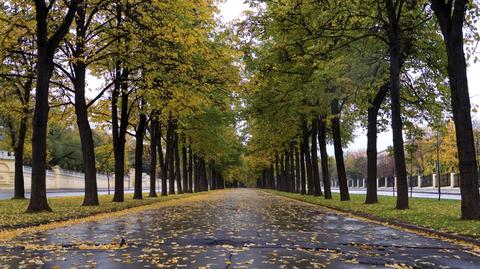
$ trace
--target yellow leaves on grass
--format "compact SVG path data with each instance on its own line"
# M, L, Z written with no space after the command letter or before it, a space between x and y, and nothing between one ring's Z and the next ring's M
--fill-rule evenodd
M266 192L279 195L304 202L308 203L312 206L317 205L326 206L331 210L336 209L347 210L354 214L344 212L334 211L335 213L350 216L350 217L397 228L406 229L393 224L376 221L361 217L357 213L364 213L381 218L413 224L422 227L430 228L444 232L476 237L480 232L480 225L479 221L467 221L461 220L459 216L460 201L452 200L448 200L438 201L430 199L418 198L410 198L411 206L409 210L395 210L395 201L396 197L380 196L378 204L368 205L364 204L365 195L355 194L350 195L352 201L344 202L340 202L338 193L333 193L333 199L329 200L322 198L297 194L287 193L276 191L266 191ZM408 230L427 237L439 237L434 235L416 230ZM474 247L466 242L456 242L469 247ZM451 240L446 238L442 238L442 240Z
M99 198L105 200L99 207L89 207L86 209L80 205L82 197L69 197L55 198L51 199L51 203L54 213L25 214L23 210L8 213L14 216L18 224L33 224L39 221L48 221L50 223L37 226L17 229L12 229L0 230L0 242L4 242L9 240L22 234L38 232L85 222L102 220L108 218L122 216L146 210L164 207L173 206L179 203L184 202L194 201L201 196L205 196L205 193L194 194L172 195L166 197L150 198L142 200L127 200L122 204L107 202L106 200L110 200L112 196L103 195ZM8 200L10 201L0 201L0 209L2 203L15 203L23 201ZM81 215L78 213L89 209ZM181 201L176 201L181 198ZM88 216L95 214L94 216Z

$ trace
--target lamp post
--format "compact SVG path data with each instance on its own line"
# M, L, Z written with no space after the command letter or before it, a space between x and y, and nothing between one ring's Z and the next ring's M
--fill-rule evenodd
M107 173L107 187L108 195L110 195L110 175L111 174Z
M409 159L410 165L410 176L409 180L410 186L410 197L413 197L413 157L415 150L416 152L415 137L414 137L410 140L410 144L406 146L407 152L409 153L410 161Z
M414 149L410 150L410 196L412 199L413 195L413 180L412 182L413 176L413 150Z
M393 175L392 190L392 195L395 196L395 184L396 172L396 168L394 164L393 169Z
M439 130L437 130L436 137L436 147L437 159L437 163L436 167L438 180L437 179L438 189L438 200L442 199L441 198L441 186L440 163L440 152L439 154L440 148L440 135Z

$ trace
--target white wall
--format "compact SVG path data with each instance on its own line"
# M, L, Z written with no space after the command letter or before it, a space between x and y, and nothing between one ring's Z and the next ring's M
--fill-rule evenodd
M47 189L84 189L85 180L84 179L84 173L64 170L57 166L52 168L52 170L46 170L46 185ZM0 170L0 189L13 189L14 185L14 176L13 165L11 165L9 160L0 159L0 165L5 168ZM104 174L97 174L97 185L98 189L108 189L110 180L110 189L114 189L114 177L113 173L110 177ZM24 166L24 181L25 189L30 190L31 186L31 167L27 166ZM134 173L131 173L124 177L124 183L125 189L133 189L134 185ZM143 188L149 188L149 176L146 174L142 174L142 184Z

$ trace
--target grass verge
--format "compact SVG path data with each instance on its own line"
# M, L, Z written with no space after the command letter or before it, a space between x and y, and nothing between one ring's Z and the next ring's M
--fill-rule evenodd
M327 200L322 197L317 197L304 195L293 193L282 192L274 190L263 190L267 192L309 203L325 206L336 209L344 210L355 213L367 214L371 216L382 218L388 221L402 222L413 225L456 235L471 237L478 239L480 238L480 221L460 220L460 201L452 200L443 200L439 201L434 199L420 198L409 198L410 209L406 210L399 210L395 209L396 197L382 196L378 196L379 203L371 205L364 204L365 195L361 194L350 194L351 201L340 201L339 193L333 193L333 200Z
M145 197L149 194L144 194L144 199L140 200L133 200L133 194L125 194L125 202L121 203L112 203L113 195L99 195L100 206L81 206L83 200L83 196L61 197L54 197L48 199L50 206L54 212L25 213L28 206L29 200L0 200L0 230L5 229L20 228L55 222L81 218L102 213L107 213L145 205L155 204L154 203L192 196L196 194L188 194L161 196L153 198Z

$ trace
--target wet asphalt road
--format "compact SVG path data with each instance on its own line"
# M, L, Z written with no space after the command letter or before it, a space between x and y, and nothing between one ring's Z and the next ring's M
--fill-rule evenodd
M416 268L480 268L480 254L462 246L339 215L323 209L250 189L216 191L202 196L177 201L175 205L114 218L100 220L21 236L6 244L0 245L0 264L14 268L26 267L61 268L207 268L399 268L404 264ZM118 243L123 240L127 245L118 250Z

